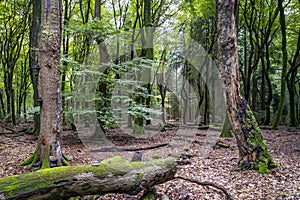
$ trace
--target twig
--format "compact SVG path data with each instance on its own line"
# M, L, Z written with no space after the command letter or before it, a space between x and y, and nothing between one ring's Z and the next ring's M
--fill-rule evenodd
M180 179L194 183L195 183L199 185L206 186L211 186L216 188L220 190L226 195L226 199L229 200L233 200L233 197L228 193L224 187L218 184L206 181L200 181L193 179L185 177L179 176L175 176L175 178Z

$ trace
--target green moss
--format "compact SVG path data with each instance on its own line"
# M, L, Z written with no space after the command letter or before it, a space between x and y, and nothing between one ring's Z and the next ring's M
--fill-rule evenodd
M21 163L22 166L30 165L28 166L32 167L32 165L38 161L39 157L39 155L38 157L40 150L40 145L41 147L40 142L39 140L36 148L34 152L28 159Z
M150 162L152 163L159 166L166 166L166 167L171 169L175 167L177 165L176 162L175 162L171 160L166 160L163 162L157 161L159 160L155 161L156 160Z
M137 176L138 181L141 181L143 177L143 174L142 173L138 173Z
M155 199L155 195L152 193L148 193L144 195L141 199L142 200L151 200Z
M79 174L85 173L89 171L93 171L95 175L103 177L104 176L111 171L107 168L103 166L104 167L82 166L62 166L64 167L51 168L40 170L32 173L20 175L16 175L7 177L0 179L0 188L2 188L2 191L6 193L8 197L12 196L19 193L31 191L33 189L38 189L47 187L50 184L55 184L54 182L62 179L71 178Z
M186 152L189 151L189 147L184 147L183 150L184 151Z
M268 174L269 172L268 164L268 160L267 159L263 159L265 160L263 161L256 162L254 168L255 166L255 170L256 168L258 172L262 174Z
M162 156L158 154L154 154L153 156L152 154L152 159L160 159Z
M100 195L105 188L105 186L104 185L100 185L98 189L98 192Z
M85 191L90 189L91 188L90 184L86 183L82 185L82 190Z
M256 159L251 161L252 165L253 165L252 168L263 174L269 173L269 169L279 166L272 160L272 158L268 151L267 146L265 142L262 137L262 133L250 108L248 106L246 112L247 116L247 117L244 121L244 134L247 140L248 145L251 150L256 151Z
M67 166L71 164L67 161L68 160L63 157L62 161L62 165L65 166Z
M171 157L178 158L180 158L181 154L172 153L168 155Z
M155 187L150 187L152 188L149 188L145 190L143 196L139 199L144 200L152 200L156 199L156 192L157 194L156 189Z
M24 166L26 166L32 164L34 160L37 155L37 148L36 148L33 154L19 165Z
M16 194L25 193L37 189L46 188L52 185L54 185L61 180L69 180L73 179L76 175L84 174L90 172L95 176L100 178L112 174L119 175L124 174L129 171L135 169L139 169L148 166L156 165L170 167L174 167L175 163L172 161L163 161L141 162L127 162L123 160L121 156L117 156L106 160L102 161L99 166L84 165L72 166L65 166L54 168L49 168L26 174L19 175L15 175L3 178L0 179L0 185L1 191L5 193L8 198L13 198ZM141 179L143 175L139 174L137 178ZM84 189L88 189L88 184L82 188ZM100 191L104 188L99 188Z

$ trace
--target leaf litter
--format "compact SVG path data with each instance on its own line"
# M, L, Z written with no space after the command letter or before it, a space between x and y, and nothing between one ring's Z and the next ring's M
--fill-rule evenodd
M240 199L255 200L260 199L264 200L281 199L293 200L300 199L300 129L293 129L282 127L275 131L271 130L267 127L262 131L269 150L275 162L279 164L280 168L272 169L269 174L260 174L253 170L247 171L242 171L237 168L238 156L238 149L234 138L218 138L219 141L229 145L229 148L216 148L210 147L206 155L197 156L202 138L205 134L203 130L197 130L198 137L185 149L186 154L191 156L178 157L176 159L189 161L187 165L179 165L177 175L186 177L202 181L208 181L221 185L232 195L234 199ZM20 166L20 163L30 156L35 149L36 145L37 137L25 133L27 132L12 132L12 128L15 130L26 130L26 126L32 126L27 124L20 127L10 127L9 130L4 128L0 129L0 179L1 177L30 172L36 170L27 166ZM179 179L175 179L156 186L157 195L157 199L186 200L208 200L215 199L219 200L226 199L224 194L215 188L207 186L202 186ZM84 146L78 137L77 133L71 130L64 130L62 134L62 141L64 152L70 159L71 165L86 164L90 164L93 160L98 159L101 154L92 154L89 149ZM138 199L142 196L142 192L137 195L117 194L109 194L101 196L83 197L78 199L101 199L105 200L122 199L133 200ZM158 149L153 149L142 151L143 155L143 159L157 159L153 155L159 156L164 152L169 155L169 151L163 147ZM172 129L151 136L153 141L158 142L170 142ZM151 141L136 140L132 143L121 140L122 145L138 147L152 145ZM122 156L129 160L135 152L120 152ZM115 154L107 152L103 158L109 157ZM118 130L111 130L111 134L118 134Z

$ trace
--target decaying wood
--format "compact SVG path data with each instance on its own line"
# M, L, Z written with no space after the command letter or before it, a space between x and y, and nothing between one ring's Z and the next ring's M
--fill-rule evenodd
M11 176L0 179L0 199L67 199L73 196L94 195L101 195L109 193L119 193L136 194L145 189L153 186L173 179L176 172L176 163L168 160L163 161L141 162L126 162L119 156L118 156L100 162L99 166L84 165L72 166L66 166L41 170L35 172L24 174Z
M224 95L227 109L227 113L232 130L237 142L237 144L239 151L239 167L244 170L249 169L254 169L262 173L269 173L269 169L276 167L277 165L273 160L262 137L262 135L255 118L245 98L241 94L239 81L240 79L238 63L238 52L235 17L238 6L238 0L218 0L216 1L218 36L218 66L221 79L223 83Z
M149 150L162 147L168 145L168 143L161 143L163 144L152 145L154 146L140 147L117 147L119 146L111 147L104 148L98 149L94 149L90 151L92 152L109 152L126 151L136 151Z

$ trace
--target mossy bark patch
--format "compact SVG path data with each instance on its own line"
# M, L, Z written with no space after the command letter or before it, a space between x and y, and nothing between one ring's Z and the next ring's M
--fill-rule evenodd
M82 185L82 190L87 190L91 188L91 185L87 183L86 183Z
M247 155L243 155L239 165L242 169L254 169L258 171L260 173L269 173L269 170L278 166L272 159L271 155L269 154L265 141L263 140L262 133L249 106L247 106L245 114L243 117L242 131L243 133L246 147Z

